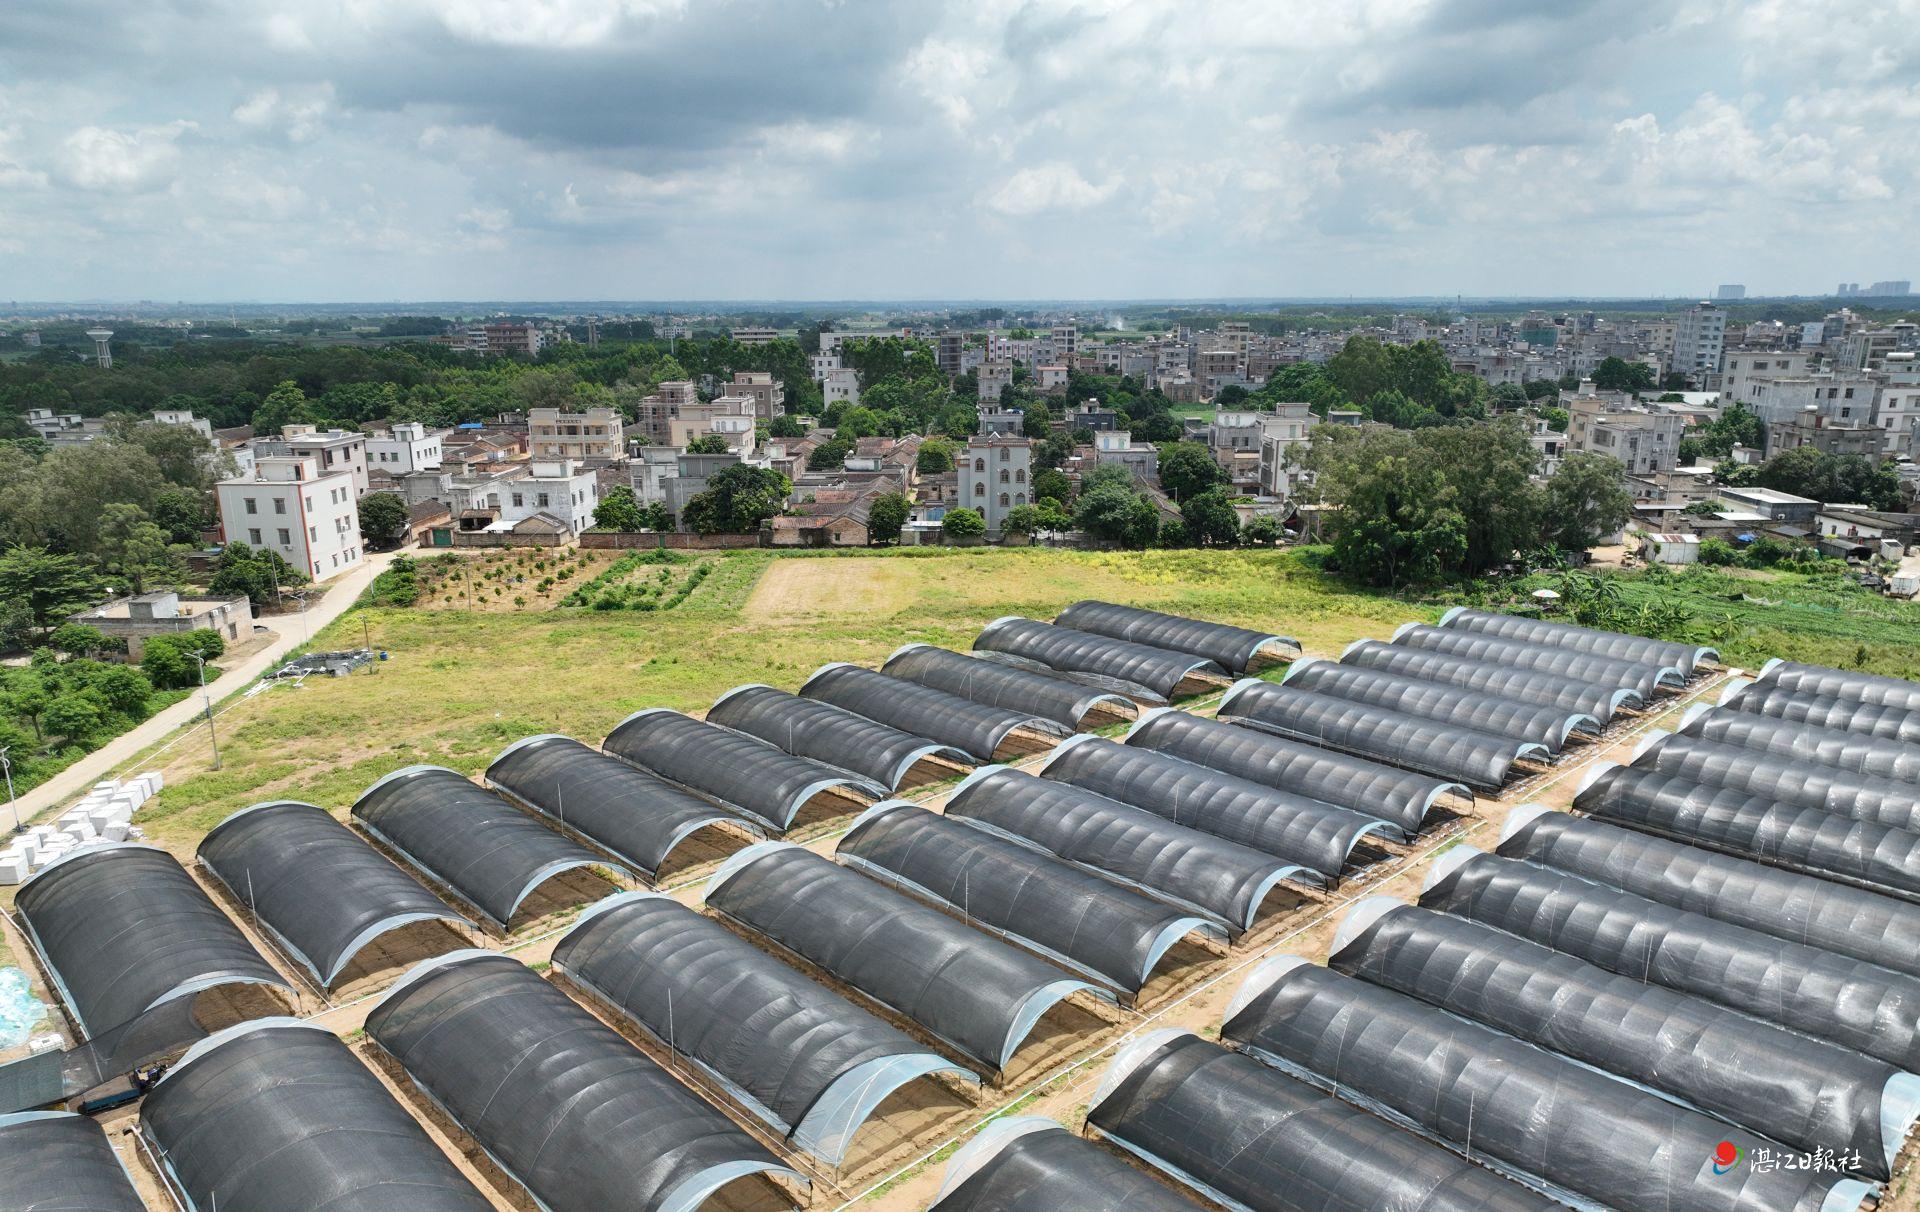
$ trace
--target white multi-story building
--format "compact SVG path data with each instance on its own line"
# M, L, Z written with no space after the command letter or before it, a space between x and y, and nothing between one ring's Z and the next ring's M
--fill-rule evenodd
M824 403L829 406L840 403L856 407L861 399L857 372L853 368L843 367L829 372L822 385Z
M208 419L197 417L192 410L161 409L153 411L152 416L154 423L176 425L192 429L211 442L212 438L212 426Z
M1053 325L1050 331L1052 348L1050 361L1056 361L1071 366L1078 349L1077 326L1073 324Z
M498 486L500 516L499 525L508 528L536 514L544 513L564 523L573 534L580 534L592 526L593 513L599 503L596 473L591 469L581 468L572 460L544 461L537 460L530 463L524 476L508 480Z
M384 434L371 434L367 440L367 457L371 470L397 476L439 469L443 455L441 434L417 422L397 422Z
M958 504L977 511L985 521L990 535L998 535L1002 530L1007 513L1015 507L1031 503L1032 441L1026 438L1000 434L972 436L957 459L958 485Z
M1885 364L1885 383L1880 387L1876 410L1876 422L1886 435L1883 450L1886 456L1920 457L1920 359L1913 353L1901 352L1890 355Z
M1806 351L1779 349L1736 348L1724 350L1724 365L1721 384L1721 405L1739 403L1751 410L1754 406L1755 384L1760 379L1801 376L1806 373L1809 355Z
M585 459L590 458L613 460L625 456L624 419L620 411L610 407L596 407L577 412L555 408L533 408L528 415L530 456L537 460Z
M822 383L832 371L839 369L841 365L840 358L837 353L820 353L809 356L813 381L817 383Z
M220 481L216 493L224 541L274 551L318 583L358 566L363 558L357 508L360 493L350 468L324 469L316 455L266 456L257 458L249 476Z
M258 439L253 443L260 458L313 458L322 474L345 470L353 476L356 499L368 491L367 436L361 433L335 429L321 430L310 424L285 425L279 439Z
M1768 424L1796 422L1811 409L1829 422L1852 427L1873 423L1879 381L1870 375L1817 373L1812 375L1771 377L1753 380L1747 387L1748 399L1742 402Z
M1719 373L1724 344L1726 321L1726 312L1712 302L1702 302L1676 317L1671 358L1668 363L1671 371L1695 379Z
M1290 497L1303 473L1288 463L1291 452L1304 447L1309 440L1310 431L1316 420L1306 402L1280 402L1272 415L1262 414L1259 453L1259 485L1261 494L1284 499Z
M988 361L977 370L977 400L997 403L1005 389L1011 386L1013 379L1013 365L1009 362L998 362Z

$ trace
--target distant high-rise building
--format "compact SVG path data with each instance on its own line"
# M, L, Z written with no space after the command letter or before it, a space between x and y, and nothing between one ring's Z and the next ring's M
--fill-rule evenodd
M1702 302L1676 317L1673 350L1669 366L1670 372L1693 376L1719 373L1725 338L1726 313L1711 302Z
M1722 301L1740 300L1746 298L1746 287L1742 284L1722 284L1716 288L1715 299Z
M964 345L964 334L957 332L942 332L938 334L936 344L936 358L939 371L951 378L962 373L961 367Z
M1907 280L1887 280L1873 283L1865 293L1871 296L1886 297L1901 297L1908 296L1911 292L1911 282Z

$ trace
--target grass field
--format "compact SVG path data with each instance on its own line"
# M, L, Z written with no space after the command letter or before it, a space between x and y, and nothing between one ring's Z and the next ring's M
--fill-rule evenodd
M671 611L536 609L499 613L420 609L365 610L375 644L394 655L374 673L272 690L232 705L221 717L223 769L211 771L204 732L177 741L156 760L168 774L168 789L139 822L162 843L184 852L230 811L262 799L291 797L342 808L378 776L405 764L428 761L473 773L513 739L549 730L596 742L627 714L649 705L702 710L722 691L747 681L793 689L820 664L837 659L875 666L901 644L920 641L965 649L984 622L1009 613L1045 618L1084 596L1119 600L1294 635L1311 654L1333 655L1354 638L1388 635L1401 621L1435 618L1456 596L1411 601L1360 592L1319 573L1311 554L1292 551L1071 552L1029 549L928 549L877 553L735 553L706 557L712 571ZM1920 606L1888 601L1830 580L1791 574L1729 574L1704 569L1679 575L1621 577L1621 596L1629 603L1656 593L1685 603L1703 640L1720 643L1731 663L1753 667L1772 654L1903 675L1920 673ZM361 624L357 611L314 638L315 648L357 642ZM1513 599L1548 581L1535 578L1510 587Z

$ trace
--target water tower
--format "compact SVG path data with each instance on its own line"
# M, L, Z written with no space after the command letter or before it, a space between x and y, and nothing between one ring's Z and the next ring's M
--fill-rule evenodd
M110 340L113 335L112 330L97 327L87 330L86 335L95 341L97 365L102 369L109 369L113 363L110 348Z

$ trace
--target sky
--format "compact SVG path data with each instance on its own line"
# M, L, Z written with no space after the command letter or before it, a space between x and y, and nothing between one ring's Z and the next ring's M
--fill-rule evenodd
M1839 282L1920 277L1920 0L765 0L7 0L0 15L0 300L356 301L494 299L933 299L1701 295L1734 281L1758 294L1827 293Z

